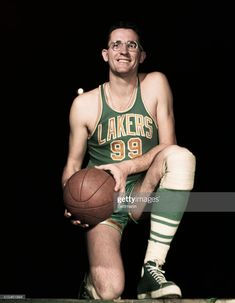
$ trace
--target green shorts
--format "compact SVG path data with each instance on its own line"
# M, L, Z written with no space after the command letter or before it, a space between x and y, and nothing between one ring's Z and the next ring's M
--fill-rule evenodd
M131 213L127 211L117 210L111 216L111 217L105 220L98 224L100 224L107 225L119 231L122 236L122 234L125 228L129 221L133 220L136 224L137 223L132 217ZM129 179L128 181L127 179L125 191L126 189L125 195L127 196L131 195L132 192L134 187L143 177L143 175L142 174L138 174L138 177L134 179Z

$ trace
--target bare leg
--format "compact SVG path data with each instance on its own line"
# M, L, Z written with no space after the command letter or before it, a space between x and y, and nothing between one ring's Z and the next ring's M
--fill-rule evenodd
M117 299L122 293L124 288L124 272L123 265L121 257L120 248L121 234L115 229L109 226L105 225L97 225L92 229L87 232L87 241L88 255L90 267L89 279L95 290L99 298L107 300Z
M138 196L138 194L143 194L146 196L148 196L156 190L158 184L160 188L166 188L174 190L186 190L191 189L194 172L194 156L186 149L176 145L172 145L167 147L160 152L156 155L145 176L143 180L136 185L133 191L133 196ZM146 204L137 202L137 207L132 209L132 215L135 220L139 219L143 211Z
M159 183L162 177L163 173L163 166L165 158L165 155L167 151L167 148L166 148L156 155L143 180L142 180L136 184L132 193L132 196L138 196L139 194L143 194L146 196L151 195L154 191ZM132 209L131 213L133 218L137 221L141 216L146 205L146 204L137 202L137 207Z

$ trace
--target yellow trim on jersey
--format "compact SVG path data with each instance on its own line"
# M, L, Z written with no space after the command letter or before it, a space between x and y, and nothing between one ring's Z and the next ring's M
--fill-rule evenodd
M133 96L131 96L132 101L131 102L127 109L122 110L118 110L110 106L110 105L107 101L108 99L105 88L107 84L106 82L104 85L104 92L106 105L113 111L117 113L124 113L129 111L134 106L136 99L138 88L137 86L135 87Z
M157 129L158 129L157 121L156 120L150 112L147 107L143 98L142 97L141 91L140 93L143 105L145 109L148 114L152 119L154 122Z
M98 103L99 113L97 117L96 123L94 128L90 135L88 136L88 140L90 140L92 136L93 136L97 128L99 122L101 118L103 110L103 105L102 98L101 89L101 85L99 85L99 101Z

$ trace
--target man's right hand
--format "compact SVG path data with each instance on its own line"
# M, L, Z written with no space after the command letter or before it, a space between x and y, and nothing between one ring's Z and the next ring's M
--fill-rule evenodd
M69 213L67 209L65 209L64 216L69 219L70 218L72 219L69 221L74 225L79 226L84 228L88 228L90 226L87 224L82 224L79 220L75 220L71 218L72 217L72 214L70 212Z

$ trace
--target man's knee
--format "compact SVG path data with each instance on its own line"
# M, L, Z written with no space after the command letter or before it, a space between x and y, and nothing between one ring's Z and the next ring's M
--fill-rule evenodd
M95 291L99 298L105 300L111 300L116 299L120 297L124 289L124 277L123 279L119 272L115 273L115 271L109 272L106 270L101 270L100 272L96 271L96 272L93 276L92 281Z
M160 186L161 188L165 188L179 190L190 190L193 188L196 162L195 156L187 149L176 145L166 147L165 154L163 165L163 175L161 179Z

